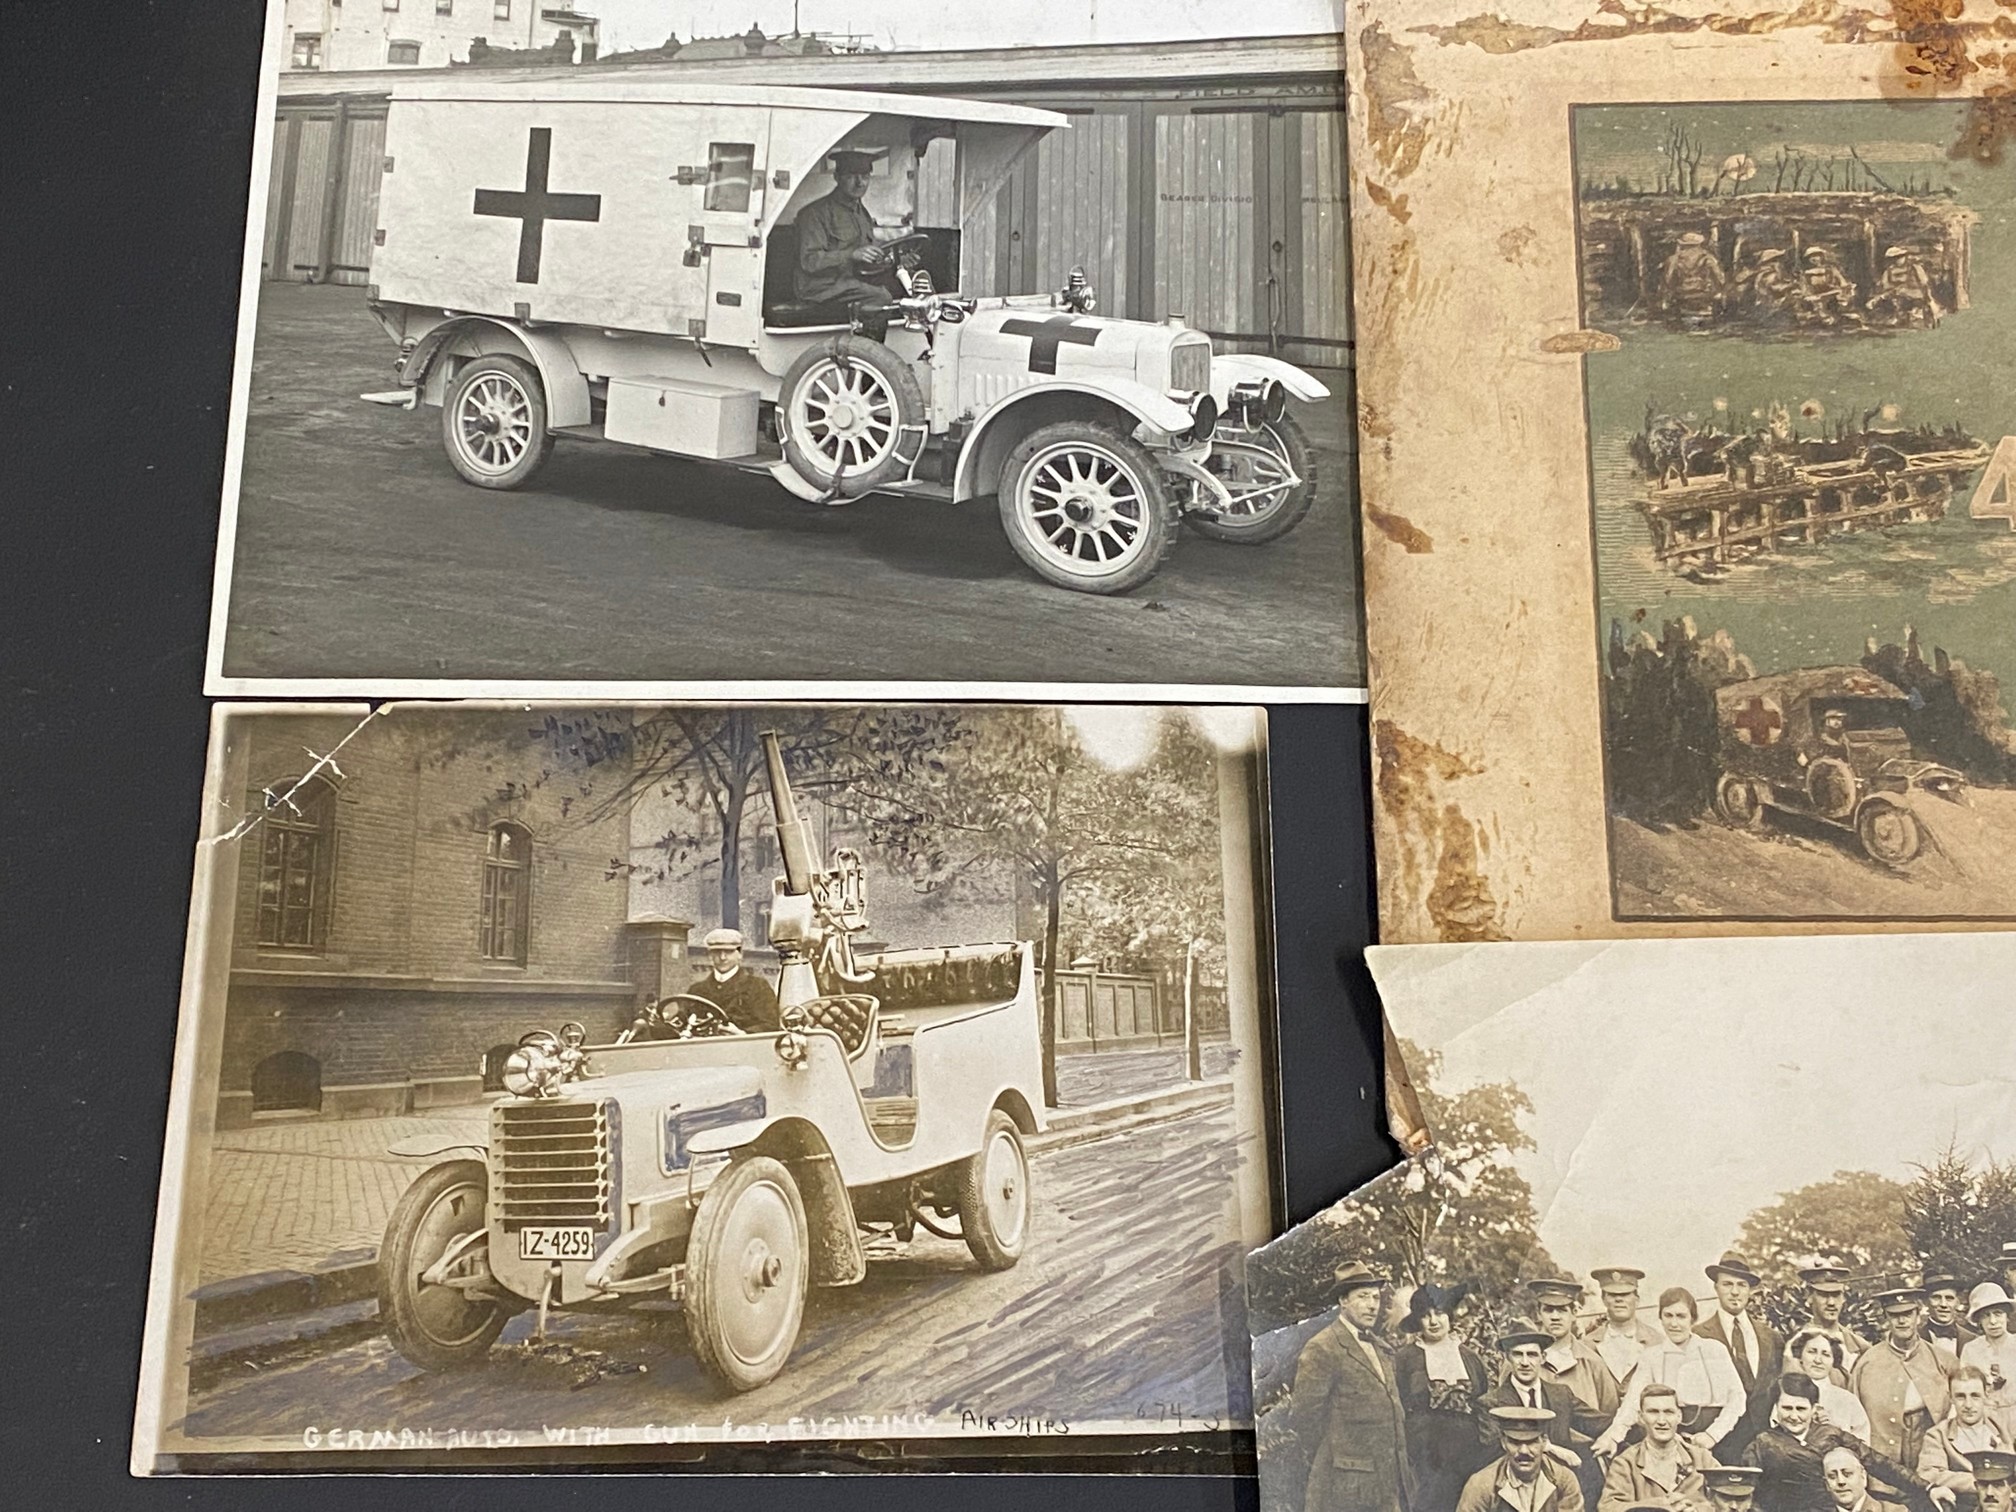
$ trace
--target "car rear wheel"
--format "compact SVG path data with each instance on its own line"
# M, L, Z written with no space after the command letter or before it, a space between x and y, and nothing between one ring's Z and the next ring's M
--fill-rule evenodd
M453 466L465 480L481 487L503 490L519 488L531 480L552 453L555 439L549 430L543 386L530 364L511 355L491 354L472 359L457 374L448 389L442 409L443 443Z
M449 1370L473 1364L488 1352L505 1326L509 1311L496 1301L471 1297L458 1286L425 1284L420 1274L439 1260L453 1241L485 1228L488 1177L483 1162L461 1159L432 1166L408 1187L391 1214L379 1256L379 1312L390 1340L404 1358L426 1370Z
M1096 423L1069 420L1037 428L1008 454L1001 477L998 499L1002 524L1018 556L1039 574L1058 586L1101 594L1123 593L1149 580L1159 569L1176 541L1175 512L1159 467L1147 449L1118 431Z
M1878 797L1865 802L1856 815L1855 826L1858 839L1866 854L1883 865L1898 868L1904 867L1916 859L1924 847L1925 835L1921 821L1907 808L1889 799Z
M963 1238L983 1270L1000 1271L1014 1266L1023 1252L1030 1224L1031 1200L1027 1157L1017 1127L1009 1116L998 1108L990 1113L981 1148L959 1167L954 1190Z
M1214 437L1206 467L1223 482L1234 498L1233 507L1218 515L1193 514L1185 517L1187 526L1212 539L1251 544L1275 540L1289 532L1307 515L1316 497L1319 467L1306 436L1293 418L1285 415L1279 421L1268 422L1251 431L1221 429Z
M1714 797L1714 806L1717 816L1734 828L1755 829L1762 827L1765 817L1765 805L1757 785L1750 780L1731 773L1724 773L1718 781Z
M801 1196L786 1166L769 1157L752 1157L734 1161L705 1193L696 1214L688 1246L685 1307L688 1334L697 1361L726 1391L745 1392L767 1383L779 1373L798 1339L808 1282L807 1222Z

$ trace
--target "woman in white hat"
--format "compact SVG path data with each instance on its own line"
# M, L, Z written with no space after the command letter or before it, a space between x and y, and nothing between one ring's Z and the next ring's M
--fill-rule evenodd
M1981 1334L1962 1346L1960 1362L1980 1369L1988 1382L1988 1416L2007 1439L2016 1439L2016 1337L2011 1334L2012 1299L2001 1285L1988 1281L1974 1287L1968 1303L1969 1321Z

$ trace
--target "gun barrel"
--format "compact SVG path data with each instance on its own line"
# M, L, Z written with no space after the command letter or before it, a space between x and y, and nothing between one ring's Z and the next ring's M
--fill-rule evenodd
M808 831L797 810L786 772L778 734L772 730L761 734L785 876L786 892L798 895L809 893L815 869Z

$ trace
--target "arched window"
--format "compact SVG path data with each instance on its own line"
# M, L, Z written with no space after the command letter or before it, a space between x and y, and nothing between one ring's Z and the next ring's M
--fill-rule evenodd
M266 1057L255 1066L252 1075L253 1112L296 1110L320 1111L322 1100L320 1062L311 1056L297 1051L282 1051Z
M526 962L529 926L531 841L529 831L517 824L499 822L488 831L479 926L479 953L484 959L519 964Z
M258 942L263 947L317 952L326 945L334 852L334 789L317 777L298 785L292 780L272 785L269 793L290 795L287 802L275 804L264 817L258 893Z

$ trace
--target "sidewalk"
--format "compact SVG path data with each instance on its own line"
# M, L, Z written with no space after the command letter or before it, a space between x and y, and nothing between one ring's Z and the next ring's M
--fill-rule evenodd
M305 1278L329 1278L372 1262L390 1212L407 1185L438 1158L392 1156L388 1148L413 1140L481 1142L486 1136L488 1103L426 1115L306 1121L222 1132L214 1137L199 1270L199 1300L211 1314L237 1314L255 1292L284 1289L313 1298L317 1291ZM1188 1100L1180 1045L1059 1056L1060 1114L1132 1098ZM1203 1068L1207 1081L1224 1075L1232 1059L1229 1045L1206 1043ZM1066 1117L1066 1124L1094 1125Z

